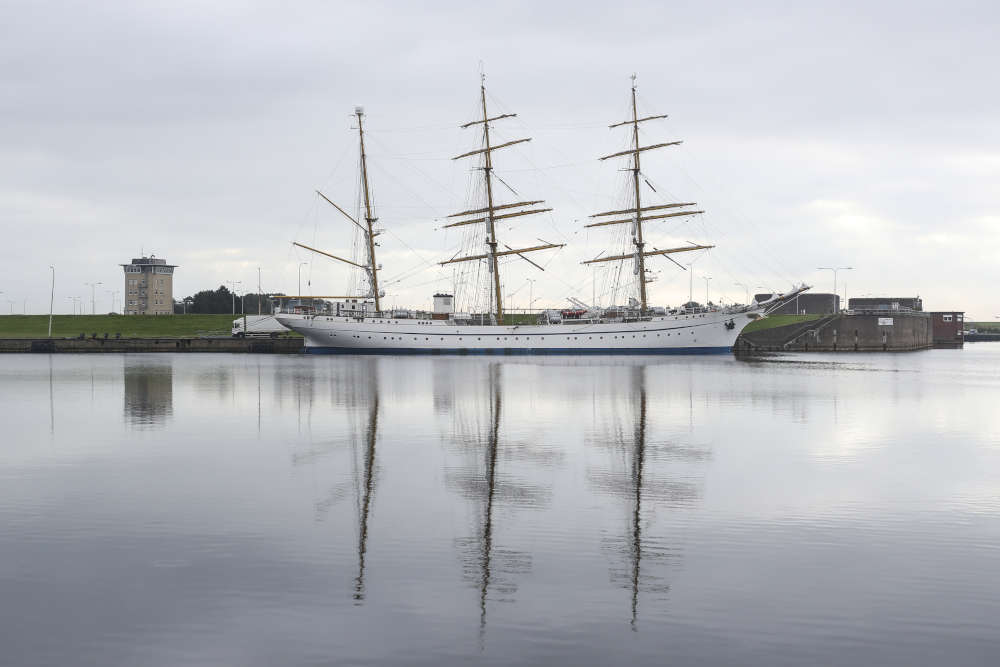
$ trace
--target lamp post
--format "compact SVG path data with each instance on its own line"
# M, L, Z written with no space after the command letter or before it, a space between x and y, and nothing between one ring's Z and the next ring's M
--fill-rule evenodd
M837 275L838 271L843 270L853 270L853 267L817 267L818 270L829 270L833 272L834 280L834 295L838 295L837 286Z
M243 283L240 281L227 281L227 285L232 285L231 295L232 305L232 314L235 315L235 296L237 288L236 286Z
M691 303L693 300L693 271L692 267L694 262L687 263L689 278L689 298L688 303Z
M702 277L705 281L706 287L706 302L705 306L707 310L709 300L709 281L713 278L709 276L704 276Z
M92 293L92 314L96 314L96 309L95 294L96 286L104 284L101 282L94 283L83 283L86 285L91 287Z
M257 292L258 308L258 315L260 316L262 311L261 300L261 268L257 266L258 270L258 288Z
M301 262L298 266L298 295L300 304L301 306L301 298L302 294L301 285L301 267L309 264L306 262Z
M533 286L535 279L528 278L527 280L529 283L529 303L528 310L530 314L533 304Z
M739 282L735 282L734 285L744 287L746 294L746 298L745 305L749 305L750 301L749 294L749 287L744 283Z
M54 293L54 278L55 274L53 265L50 265L51 273L50 309L49 319L48 326L48 337L51 338L52 334L52 321L53 315Z
M13 315L13 306L15 302L15 301L7 299L8 302L10 307L10 312L9 314Z

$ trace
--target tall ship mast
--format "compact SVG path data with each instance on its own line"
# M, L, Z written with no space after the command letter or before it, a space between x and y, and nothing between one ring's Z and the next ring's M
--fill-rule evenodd
M364 272L368 285L367 293L362 297L373 300L375 313L381 313L380 299L385 294L378 289L378 272L381 268L376 259L376 248L378 244L374 238L382 232L376 225L378 219L374 211L373 199L368 177L368 169L363 120L364 116L364 108L359 106L353 111L356 118L359 137L359 173L364 225L317 189L316 194L329 204L356 226L361 233L366 256L366 263L362 264L293 240L293 245L352 266ZM330 299L348 299L356 297L350 296L322 296L309 298ZM299 300L305 297L298 295Z
M494 198L493 151L531 141L531 138L522 138L497 144L491 142L490 123L504 119L516 117L515 113L505 113L490 117L487 106L485 75L481 75L480 97L482 118L460 125L462 129L482 126L482 148L455 156L453 160L481 156L486 201L484 207L464 211L447 216L460 220L447 224L444 228L483 224L485 253L454 258L438 263L443 265L469 261L487 261L493 284L491 311L497 324L503 324L502 284L498 259L503 256L516 255L537 267L542 268L524 257L524 253L564 247L565 244L545 243L536 246L517 249L504 245L505 250L498 250L497 221L517 217L549 212L552 208L525 208L545 203L541 200L496 204ZM466 216L479 216L470 218Z
M809 288L804 285L762 301L728 307L668 308L649 304L647 258L661 255L679 266L672 254L710 249L715 246L695 244L672 248L656 248L645 236L645 223L702 213L690 202L643 204L642 183L649 184L641 169L641 155L647 151L677 145L680 141L640 145L639 124L667 117L662 115L638 117L634 75L631 93L632 118L609 127L630 127L630 148L599 159L628 158L632 178L625 208L593 214L589 227L632 225L624 253L583 261L586 265L632 261L638 296L633 306L601 308L586 304L572 295L567 297L577 310L545 310L535 322L509 322L503 302L502 258L515 256L544 271L527 253L565 247L539 238L541 245L513 248L500 240L498 230L505 220L552 211L542 200L504 202L497 196L497 181L512 191L494 171L494 151L528 142L530 137L495 143L491 124L517 115L509 112L490 116L484 77L479 84L481 117L459 127L481 130L481 146L452 159L479 158L483 200L472 203L472 208L452 214L444 228L469 227L474 246L469 253L439 262L439 266L470 262L484 262L489 276L489 323L469 313L455 312L453 294L434 294L434 310L382 310L376 256L378 226L369 183L362 109L356 109L359 137L362 223L323 194L318 193L359 229L367 257L357 261L295 242L298 246L363 270L367 278L367 297L374 301L375 312L333 310L331 303L315 313L279 313L276 317L283 325L303 335L308 353L565 354L701 354L730 352L744 326Z
M667 118L667 115L654 115L638 118L636 98L636 76L632 74L631 101L632 119L609 125L609 129L630 126L631 147L627 150L600 157L601 161L619 157L629 157L632 182L630 208L602 212L592 215L591 218L618 217L612 220L603 220L584 225L589 228L626 224L632 224L631 242L632 250L622 254L592 259L581 263L588 265L610 262L633 260L638 290L639 314L644 317L649 311L647 284L651 281L647 274L645 259L652 256L664 256L684 268L670 257L671 254L709 249L715 246L694 244L676 248L645 250L643 222L701 214L704 210L686 210L662 213L663 210L696 206L696 203L671 203L642 206L641 183L643 179L640 164L640 154L646 151L680 145L681 140L642 146L639 140L639 123Z

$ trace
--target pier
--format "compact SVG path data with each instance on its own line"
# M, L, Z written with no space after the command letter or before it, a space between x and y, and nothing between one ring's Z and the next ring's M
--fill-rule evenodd
M46 338L40 339L12 338L0 339L0 352L17 353L135 353L168 352L181 353L192 352L287 354L302 352L303 342L301 338L250 339L227 337L154 338L92 338Z
M734 350L739 353L747 353L767 351L832 352L914 351L933 348L934 342L931 313L918 311L896 312L847 312L839 314L829 315L816 320L745 333L738 338Z

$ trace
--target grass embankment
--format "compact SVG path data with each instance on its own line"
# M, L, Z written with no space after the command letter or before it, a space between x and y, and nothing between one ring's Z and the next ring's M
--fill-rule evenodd
M189 314L153 316L139 315L57 315L53 317L52 335L56 338L73 337L83 333L88 337L95 332L101 337L107 332L111 338L118 332L124 337L195 337L201 335L230 335L234 316L228 315ZM48 329L48 315L0 315L0 338L46 338Z
M1000 333L1000 322L996 321L988 322L971 322L967 321L963 324L965 328L973 328L982 333Z
M775 315L756 320L743 329L743 333L748 333L794 324L816 320L825 316L817 314L798 315L792 314L785 314L783 315Z

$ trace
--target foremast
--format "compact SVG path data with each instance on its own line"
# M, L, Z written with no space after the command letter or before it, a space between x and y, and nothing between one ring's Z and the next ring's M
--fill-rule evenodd
M544 269L525 257L523 253L562 247L566 244L554 244L542 241L544 245L515 249L505 245L506 250L498 250L499 244L496 231L497 220L552 211L552 208L523 209L545 202L539 200L497 205L494 200L492 151L531 141L530 137L493 145L490 136L490 123L498 120L515 117L513 112L490 117L488 113L485 88L485 75L481 75L480 95L482 118L460 125L463 129L479 125L483 127L482 148L455 156L453 160L481 155L485 156L482 168L486 195L486 207L469 210L447 216L451 218L466 218L447 225L443 228L485 223L485 243L488 253L453 258L439 263L440 265L477 260L487 260L492 278L494 311L497 325L503 323L502 289L498 258L509 255L517 255L537 268ZM475 219L464 217L479 214ZM498 209L506 212L497 214Z
M377 218L373 213L372 209L370 189L367 170L367 159L364 140L363 117L364 113L362 107L356 107L355 112L357 117L359 134L361 174L365 210L366 234L369 264L369 280L375 306L376 313L381 313L377 273L379 268L376 262L375 248L376 244L374 238L376 234L375 225Z
M382 295L379 290L377 273L380 267L377 263L375 249L377 245L375 238L380 232L375 225L378 219L373 210L372 197L368 179L367 160L363 123L364 111L360 106L355 108L354 114L357 119L359 138L361 191L364 207L364 225L321 192L317 190L318 195L354 224L363 233L368 263L363 264L320 250L298 242L292 242L296 246L363 270L367 274L369 285L369 298L373 298L376 313L381 313L380 300ZM338 298L352 298L350 297L334 297Z
M633 251L625 254L596 258L581 263L588 264L634 259L634 272L638 280L640 314L645 314L648 310L647 287L648 280L645 265L645 258L652 256L666 256L669 260L671 254L711 248L715 246L693 244L678 248L645 250L646 243L643 234L643 222L700 214L703 210L686 210L645 216L646 212L695 206L695 203L673 203L649 206L642 206L640 182L641 177L640 156L642 152L682 144L680 140L641 147L639 140L639 123L667 118L667 115L655 115L638 118L636 92L636 76L632 75L631 100L632 119L609 125L609 129L631 125L631 149L600 157L601 161L616 157L629 156L631 165L634 207L598 213L589 217L594 218L631 214L628 218L613 220L604 220L585 225L587 228L631 223Z

